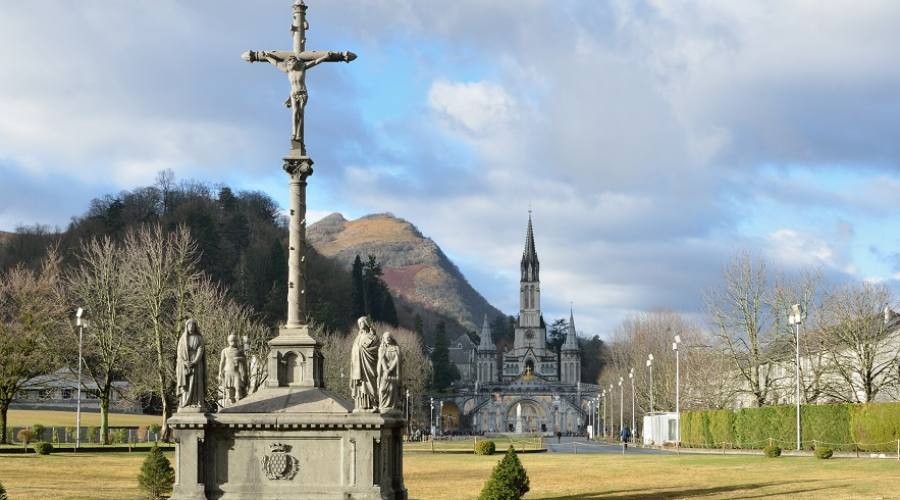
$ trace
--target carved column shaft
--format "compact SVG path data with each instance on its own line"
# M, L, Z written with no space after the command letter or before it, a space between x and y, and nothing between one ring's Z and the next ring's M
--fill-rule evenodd
M286 158L284 168L290 176L290 191L291 203L289 223L288 288L287 328L298 328L306 325L306 279L305 274L306 258L306 243L305 239L306 219L306 195L307 177L312 174L312 160L307 157L299 158Z

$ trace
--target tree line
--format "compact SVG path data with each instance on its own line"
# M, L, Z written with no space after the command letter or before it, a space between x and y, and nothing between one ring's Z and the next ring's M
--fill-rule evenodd
M689 317L670 311L645 312L629 317L619 325L611 337L601 387L613 386L612 405L619 407L618 380L624 379L626 420L631 420L630 371L634 373L636 414L649 413L652 390L655 410L674 411L676 362L673 344L676 334L680 337L681 410L695 410L746 406L759 407L796 402L796 350L800 353L800 397L802 403L859 403L900 398L900 316L891 309L896 300L888 286L866 282L826 282L819 270L809 269L788 273L774 268L762 258L739 253L723 268L720 283L705 292L706 317ZM799 325L799 340L789 318L794 304L799 304L805 313ZM649 354L654 354L652 383L646 362Z

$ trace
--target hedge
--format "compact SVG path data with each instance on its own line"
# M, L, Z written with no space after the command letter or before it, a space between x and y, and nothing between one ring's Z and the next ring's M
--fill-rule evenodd
M860 451L897 451L897 441L900 437L900 403L805 405L801 408L802 445L804 449L813 450L818 443L833 449L851 451L856 449L855 443L861 443ZM683 412L681 416L681 435L684 446L721 447L725 442L728 447L745 448L764 448L770 439L777 443L792 449L796 439L796 415L794 406L783 405L733 410L715 410Z

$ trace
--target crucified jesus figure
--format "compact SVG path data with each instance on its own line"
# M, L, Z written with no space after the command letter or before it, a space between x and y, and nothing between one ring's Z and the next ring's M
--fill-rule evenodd
M311 61L306 61L299 59L294 55L284 57L268 52L263 52L258 55L269 62L281 71L287 73L291 89L291 93L285 102L285 106L292 109L292 140L300 144L301 150L306 150L303 142L304 130L303 124L305 108L308 99L308 95L305 80L305 74L307 70L329 59L327 54Z

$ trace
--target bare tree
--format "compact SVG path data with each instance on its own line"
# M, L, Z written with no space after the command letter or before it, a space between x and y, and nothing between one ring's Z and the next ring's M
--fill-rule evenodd
M7 444L7 415L10 404L24 383L36 376L47 373L52 369L56 361L52 355L55 336L65 322L65 315L60 278L59 260L56 251L52 249L37 272L18 266L0 275L0 443Z
M873 401L882 390L896 383L900 356L900 348L895 333L898 325L892 316L883 312L892 300L891 293L885 286L867 283L845 285L827 295L825 302L825 316L827 321L824 343L833 369L839 382L829 393L836 400L860 403Z
M142 341L134 346L135 364L146 365L146 369L131 370L130 377L134 391L148 391L158 397L161 403L163 436L166 440L169 434L166 422L175 404L174 383L175 359L175 348L180 330L182 316L179 312L179 291L199 279L200 272L197 265L197 249L187 228L182 226L167 235L159 225L142 227L125 235L124 252L127 263L124 270L131 285L129 299L135 314L135 320L140 326ZM155 354L147 358L147 350Z
M128 280L122 248L107 237L83 243L77 256L78 266L66 275L66 282L74 302L89 310L91 317L90 328L85 330L84 365L88 374L96 385L96 394L100 402L101 418L101 444L108 444L108 414L114 383L124 379L128 369L125 363L128 349L138 341L135 331L135 311L130 305L131 285Z
M769 402L774 370L772 352L780 333L775 322L779 313L772 308L772 293L764 261L742 253L723 269L723 285L706 293L707 309L716 333L742 381L746 384L755 406L763 406Z
M623 378L625 408L623 412L626 422L631 420L630 381L627 374L633 369L635 374L635 408L638 417L650 411L650 377L646 362L649 354L653 354L653 410L667 410L675 408L675 384L676 362L672 346L675 334L681 336L681 379L682 409L726 406L733 401L733 383L728 383L722 375L726 361L712 343L712 339L693 322L677 313L659 311L636 314L626 319L617 327L609 344L607 363L599 380L600 387L608 389L613 383L613 405L616 409L622 403L618 388L619 377ZM613 420L618 421L617 415Z

